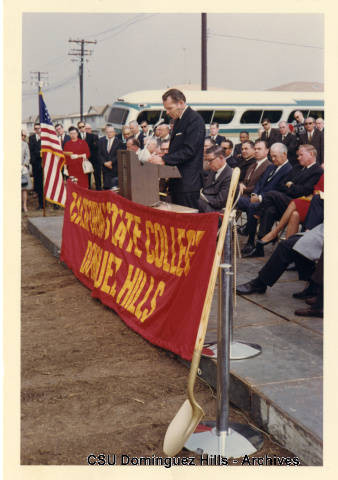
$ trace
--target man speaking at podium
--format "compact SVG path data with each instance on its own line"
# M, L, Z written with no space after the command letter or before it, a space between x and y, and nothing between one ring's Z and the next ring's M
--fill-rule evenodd
M181 174L181 178L171 178L169 181L169 189L173 203L193 208L198 209L198 202L202 185L202 180L201 175L203 167L203 150L205 134L205 126L202 117L196 112L186 105L186 99L184 94L178 89L170 89L163 94L162 98L164 107L168 115L175 120L171 136L169 148L169 152L161 157L157 155L150 157L149 162L154 164L161 165L176 166Z

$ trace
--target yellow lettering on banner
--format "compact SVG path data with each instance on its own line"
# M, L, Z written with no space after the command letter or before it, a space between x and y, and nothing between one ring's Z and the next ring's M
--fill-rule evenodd
M188 230L186 234L188 244L186 248L185 259L185 263L184 272L185 276L187 276L189 272L190 268L190 261L191 257L195 254L195 251L190 251L191 247L195 245L196 231L194 230Z
M183 245L182 240L185 236L185 230L180 228L177 229L178 233L178 239L177 237L179 248L179 257L177 266L176 271L176 275L180 277L181 276L183 272L183 268L179 265L181 265L182 258L184 257L186 251L186 247Z
M151 303L151 308L149 312L149 314L147 309L144 310L142 316L141 320L140 320L142 323L153 313L156 308L157 301L156 303L157 297L158 295L162 296L165 289L165 283L162 281L160 281L152 298Z
M129 300L126 306L127 310L131 312L132 313L134 313L136 308L135 303L138 299L145 285L147 278L146 274L142 269L139 275L137 282L134 289L133 290L132 295L130 295Z
M94 282L94 286L95 288L99 288L101 286L106 268L107 262L108 257L109 253L108 251L105 251L103 257L102 263L100 269L96 278Z
M168 262L168 242L167 231L164 225L162 225L163 236L164 240L164 251L163 266L163 270L167 272L171 271L170 270L170 265Z
M85 266L88 260L89 254L91 259L92 251L92 242L89 240L88 239L87 247L84 258L83 259L82 263L80 267L80 273L85 273Z
M155 237L155 266L159 268L161 268L163 263L164 251L164 244L163 233L160 224L156 222L154 225Z
M130 253L132 249L133 242L131 237L130 230L131 224L133 219L133 215L129 212L126 212L125 216L127 221L126 229L127 229L129 236L129 242L126 248L126 252Z
M154 234L154 229L151 221L147 220L146 223L146 240L145 244L146 252L147 252L146 259L149 264L152 264L154 261L154 252L152 249L150 252L150 241L151 243L150 234L150 230L152 234L153 232Z
M118 244L119 248L122 249L126 236L127 231L126 226L123 221L122 218L119 224L115 233L115 239Z
M107 212L106 221L104 237L105 241L108 238L110 230L110 220L108 216L111 212L111 202L107 202Z
M118 209L117 205L113 203L112 206L112 210L111 227L112 235L111 240L113 245L117 247L117 243L118 239L116 237L116 232L114 232L114 228L116 224L118 216L120 216L122 219L123 211L122 209Z
M171 235L171 254L172 252L171 259L170 272L171 274L175 274L176 272L175 257L176 259L175 242L175 231L174 227L170 227Z
M127 302L130 295L131 295L137 281L139 274L141 270L137 267L133 276L134 266L129 264L128 268L128 272L127 277L117 297L117 303L121 304L121 306L125 306ZM126 293L126 295L121 303L122 296Z
M72 192L73 201L72 202L70 206L69 215L70 213L70 218L71 222L75 222L74 221L77 215L77 213L76 211L73 215L72 213L76 204L77 194L76 192Z
M111 276L117 273L122 263L122 260L118 257L117 257L112 253L110 253L109 256L108 262L104 279L101 289L103 291L109 294L114 297L116 293L116 279L114 282L111 286L108 285L108 281ZM115 269L110 268L113 262L115 265Z
M133 235L134 253L137 257L141 257L142 253L142 252L138 246L137 244L138 240L141 236L142 232L139 228L139 224L141 223L141 218L135 215L134 216L134 222Z
M150 276L150 283L147 291L143 299L137 306L136 308L135 315L139 320L143 314L143 313L141 310L141 309L148 299L150 294L153 289L154 285L154 280L153 276Z
M82 201L82 197L79 196L76 203L77 211L77 217L74 222L76 224L78 224L81 220L81 213Z

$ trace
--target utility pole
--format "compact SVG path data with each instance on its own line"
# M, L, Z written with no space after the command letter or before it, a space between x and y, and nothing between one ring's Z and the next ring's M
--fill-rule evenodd
M207 90L207 14L202 12L201 17L201 24L202 28L201 35L201 90Z
M83 121L83 91L84 93L83 87L84 57L87 56L92 55L92 50L85 49L85 44L96 44L98 41L90 41L82 39L80 40L75 40L69 39L69 43L76 43L80 44L80 48L71 50L68 54L77 56L80 63L79 66L79 71L80 93L80 120Z
M38 113L39 111L39 96L40 88L44 86L48 85L47 78L48 80L48 72L42 72L38 71L36 72L30 72L31 76L31 84L38 87Z

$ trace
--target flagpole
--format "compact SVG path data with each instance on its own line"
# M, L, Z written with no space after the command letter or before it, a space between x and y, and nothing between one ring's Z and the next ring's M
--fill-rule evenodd
M42 171L42 184L43 202L43 217L46 217L46 204L44 188L44 169L42 157L41 152L40 152ZM41 124L42 113L41 109L40 94L42 97L41 83L40 81L39 84L39 119Z

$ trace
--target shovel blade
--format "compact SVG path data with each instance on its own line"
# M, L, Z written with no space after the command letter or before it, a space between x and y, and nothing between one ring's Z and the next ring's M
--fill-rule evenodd
M189 437L195 430L198 424L204 415L204 411L198 406L193 409L189 400L186 399L169 425L164 438L163 447L164 453L169 456L173 456L181 450Z

